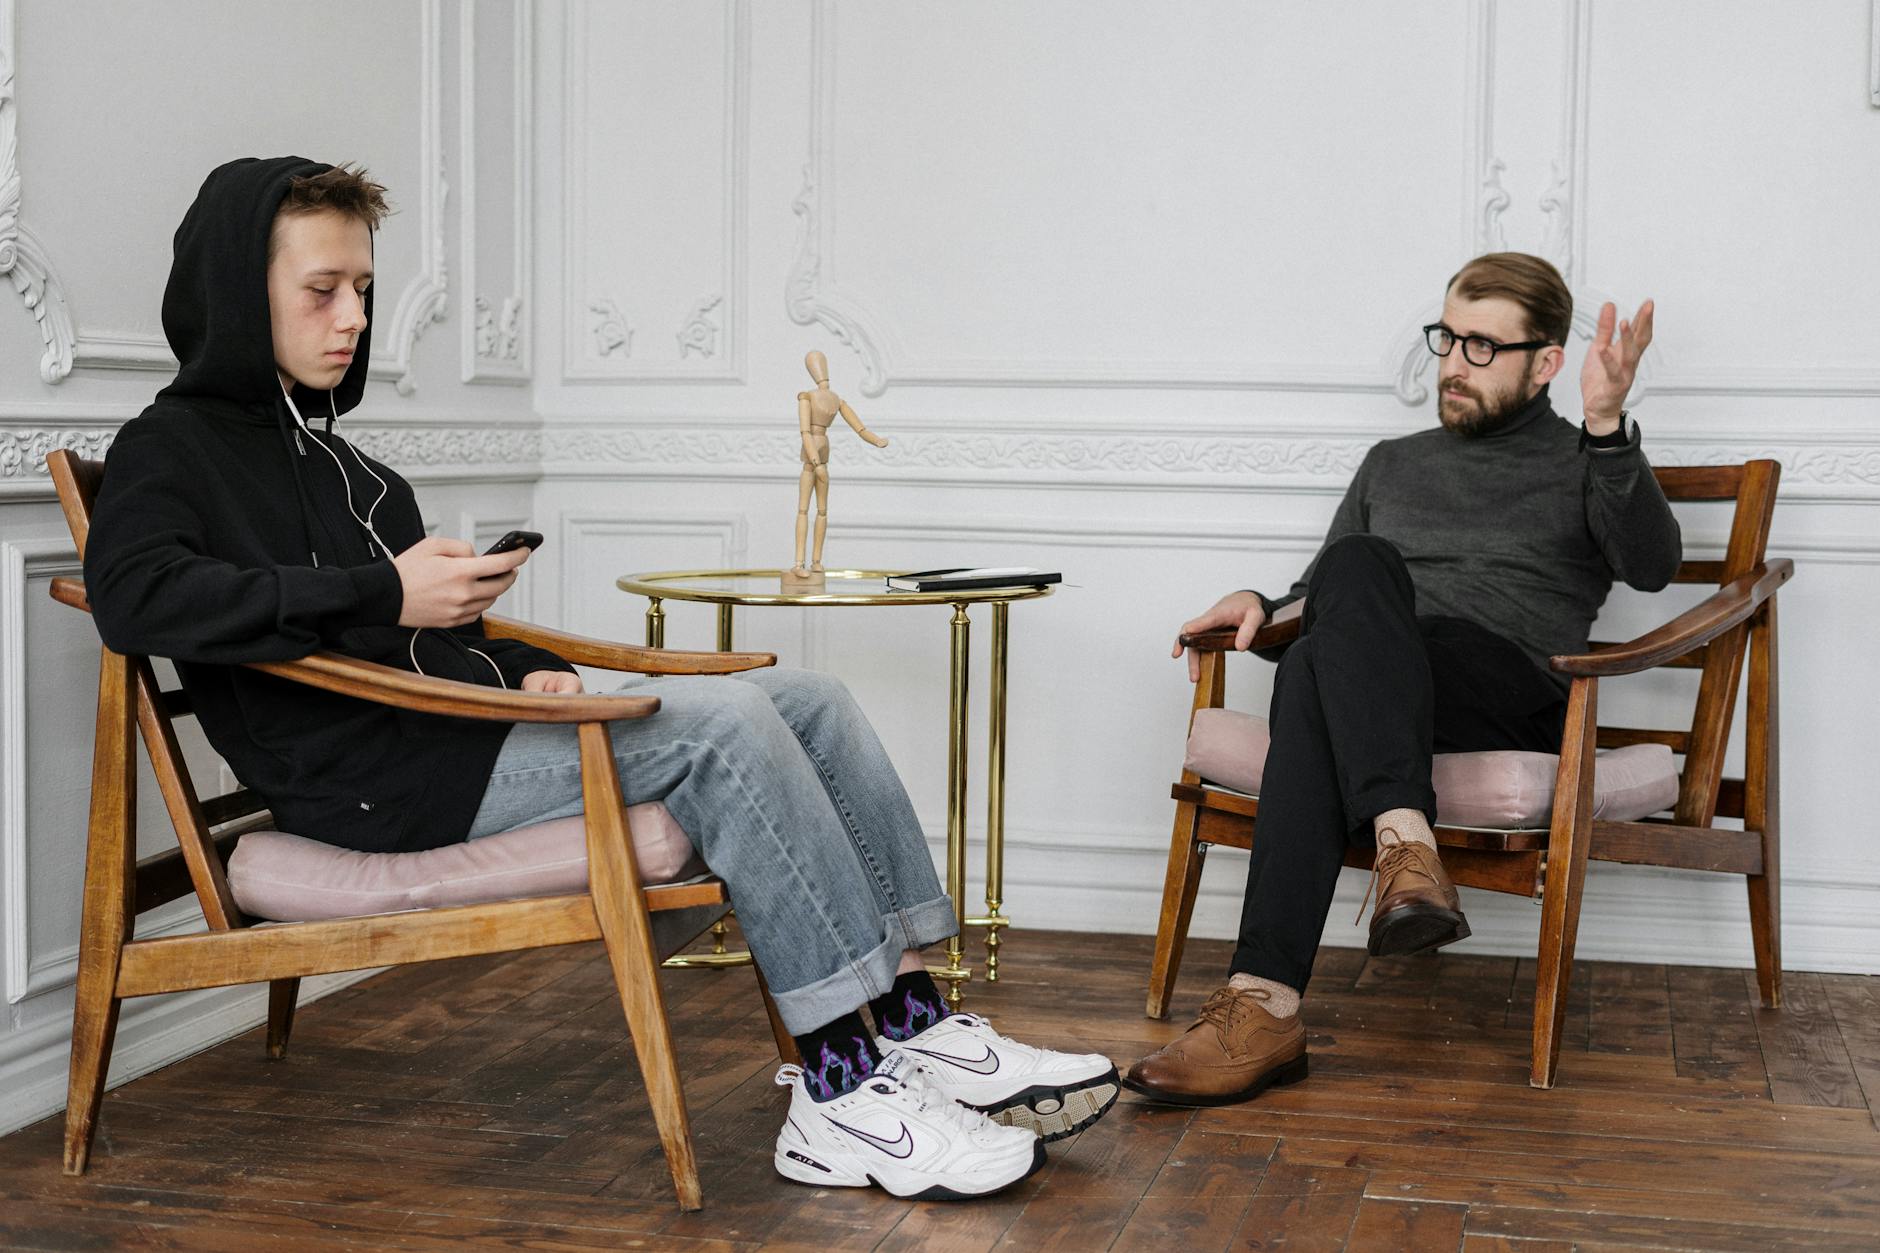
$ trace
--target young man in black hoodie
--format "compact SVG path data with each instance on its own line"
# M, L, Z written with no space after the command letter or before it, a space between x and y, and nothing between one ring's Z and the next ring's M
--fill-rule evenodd
M359 404L367 377L373 292L372 231L387 210L380 187L354 171L294 158L234 160L210 173L178 231L162 322L181 369L145 413L123 426L109 454L84 564L97 629L115 651L171 657L211 742L243 782L266 799L280 828L364 852L391 853L435 847L581 812L578 752L571 726L493 724L399 710L289 683L238 664L330 650L439 677L538 692L579 692L575 668L549 651L484 636L480 616L511 583L528 550L480 557L463 541L427 538L410 485L341 437L336 419ZM662 700L659 714L611 728L628 802L662 800L730 888L746 937L808 1064L778 1072L793 1098L773 1159L781 1175L821 1186L881 1186L900 1196L975 1196L1010 1185L1043 1163L1043 1143L1087 1127L1116 1099L1117 1077L1107 1057L1053 1053L1005 1039L977 1016L948 1013L917 952L956 930L910 802L873 731L841 683L806 671L764 670L733 677L675 677L628 684ZM863 1025L866 1002L881 1034Z

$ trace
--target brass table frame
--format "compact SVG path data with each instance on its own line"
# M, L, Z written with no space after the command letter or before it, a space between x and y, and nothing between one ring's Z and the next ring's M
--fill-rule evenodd
M929 592L784 590L780 568L651 572L622 576L615 583L622 591L647 597L645 637L647 647L665 647L665 599L717 605L717 650L732 651L735 607L768 605L813 606L951 605L947 817L947 890L954 903L959 929L947 943L945 967L929 967L935 978L946 983L948 1006L958 1010L972 969L964 964L964 928L979 927L986 931L986 980L997 982L1003 929L1012 921L1002 911L1009 604L1051 595L1052 587L1015 587ZM969 604L992 605L989 711L985 915L965 914L968 705L970 641ZM749 962L749 954L725 952L723 923L714 928L714 952L671 958L668 965L719 966ZM689 580L777 579L779 591L741 591L685 586ZM827 579L883 580L905 571L831 570Z

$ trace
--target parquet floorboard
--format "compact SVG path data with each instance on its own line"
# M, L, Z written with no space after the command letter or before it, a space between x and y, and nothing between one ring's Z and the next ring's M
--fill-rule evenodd
M396 969L302 1009L287 1058L268 1062L257 1031L115 1090L107 1097L90 1173L70 1180L59 1172L60 1123L52 1118L0 1140L0 1247L8 1249L560 1249L993 1250L1434 1249L1505 1253L1657 1249L1880 1249L1880 978L1788 973L1784 1011L1761 1011L1745 971L1584 962L1577 968L1557 1089L1527 1086L1533 962L1460 951L1380 962L1353 948L1321 951L1306 1009L1312 1078L1239 1107L1177 1110L1126 1098L1096 1127L1054 1146L1043 1171L1000 1196L966 1204L900 1202L875 1191L800 1188L774 1176L769 1154L788 1094L772 1082L776 1058L750 971L663 973L708 1207L679 1214L606 964L595 945ZM1140 1016L1151 942L1146 937L1010 932L1003 980L969 985L969 1005L1023 1039L1130 1059L1179 1035L1225 965L1229 945L1192 941L1170 1021Z

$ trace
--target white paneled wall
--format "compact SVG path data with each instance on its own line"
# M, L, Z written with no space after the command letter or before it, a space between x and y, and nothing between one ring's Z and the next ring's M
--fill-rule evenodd
M400 207L380 236L375 374L356 437L416 481L434 529L484 542L524 524L549 538L503 609L584 631L640 638L644 605L612 585L630 570L787 564L795 500L795 400L810 347L888 449L834 433L831 561L855 566L1026 562L1064 569L1065 588L1013 611L1007 898L1010 961L1024 963L1024 926L1150 931L1155 921L1189 690L1166 648L1177 623L1232 587L1281 588L1302 568L1367 446L1431 424L1429 360L1416 335L1459 263L1492 247L1542 252L1569 276L1583 338L1602 299L1659 301L1659 329L1633 407L1659 464L1779 457L1786 468L1774 546L1800 569L1784 596L1786 956L1794 969L1880 969L1880 857L1853 815L1880 678L1861 657L1880 603L1880 237L1869 221L1880 185L1875 0L1627 4L1585 0L1065 6L722 0L340 0L308 11L285 3L0 0L0 187L17 174L18 205L0 200L0 261L20 296L0 332L0 1131L60 1104L82 847L96 645L44 591L74 560L43 469L51 446L100 452L172 370L157 318L171 232L206 169L231 155L287 151L364 161ZM843 675L871 712L937 844L944 813L946 611L742 612L737 642ZM1743 965L1749 952L1741 889L1691 876L1594 867L1580 937L1584 955ZM134 1004L120 1032L120 1079L259 1020L260 998L229 992ZM1529 949L1538 913L1520 900L1472 897L1476 952ZM1196 933L1232 933L1244 858L1223 853L1204 880ZM1602 692L1614 716L1683 717L1687 675ZM1693 594L1615 595L1600 633L1640 629ZM710 609L668 604L671 645L710 647ZM1262 708L1271 667L1245 659L1229 680L1233 704ZM1684 514L1692 554L1718 551L1726 522L1700 507ZM1326 938L1351 944L1358 885L1345 884ZM978 612L973 700L983 715L986 611ZM975 729L973 830L983 829L983 732ZM143 836L159 848L165 826L147 786ZM1556 404L1574 412L1572 369Z
M717 551L759 567L788 563L796 454L792 399L806 348L828 352L833 384L892 445L878 451L835 431L830 561L849 566L1027 562L1064 569L1068 586L1013 613L1007 908L1023 924L1150 931L1155 925L1188 690L1166 648L1177 623L1234 587L1282 588L1302 568L1367 446L1431 424L1429 359L1417 334L1461 261L1492 248L1535 250L1560 264L1577 296L1576 341L1557 407L1576 414L1578 358L1602 300L1659 302L1658 334L1633 405L1660 465L1778 456L1786 467L1775 549L1799 561L1785 604L1787 959L1795 968L1880 970L1880 855L1845 818L1880 677L1851 653L1880 604L1880 235L1868 220L1880 180L1880 116L1867 87L1871 2L1846 0L1778 14L1761 4L1496 3L1188 6L802 3L750 6L747 27L709 7L570 3L543 10L543 52L563 44L569 80L541 118L543 183L562 187L560 256L561 373L539 375L545 515L563 508L609 540L562 553L553 600L585 626L637 632L641 605L610 588L622 571L694 567ZM738 641L844 675L877 722L937 843L944 816L945 611L745 612ZM644 291L689 290L735 264L750 275L745 378L686 388L663 376L596 378L588 282L630 268ZM1744 964L1749 955L1743 890L1727 881L1599 866L1593 869L1580 945L1587 956ZM1688 717L1688 674L1607 685L1602 709L1648 722ZM1519 899L1473 897L1475 951L1530 952L1539 912ZM1225 852L1205 877L1196 932L1233 933L1245 857ZM714 182L739 96L713 89L748 54L748 154L741 191ZM1636 630L1696 599L1692 588L1646 597L1620 589L1600 633ZM645 207L691 161L699 200L683 226L662 234ZM1717 554L1728 520L1700 505L1683 514L1692 555ZM1251 659L1234 667L1232 701L1260 710L1271 669ZM710 616L670 606L669 643L709 646ZM1357 881L1342 890L1326 938L1354 944ZM741 196L749 232L711 252L720 209ZM603 56L598 30L648 52ZM673 45L678 11L697 41Z
M355 0L309 8L231 0L192 0L166 5L11 0L0 4L0 174L18 200L0 204L0 260L20 295L0 318L0 989L0 1132L63 1104L84 846L98 643L87 625L47 596L48 580L78 568L43 465L48 449L71 446L95 457L175 370L158 317L173 231L209 168L237 156L287 153L364 163L388 187L396 209L375 243L379 289L373 383L349 433L416 480L433 531L487 541L513 526L533 526L539 440L527 384L532 357L534 4L490 0L427 0L391 7ZM229 990L129 1002L118 1033L114 1081L148 1070L264 1019L266 990ZM172 841L148 768L140 790L140 852L157 852ZM140 935L200 927L200 911L180 901L143 919ZM185 731L200 780L215 784L218 765L192 727ZM530 612L533 571L506 597L505 612ZM352 976L307 980L302 996L316 996Z

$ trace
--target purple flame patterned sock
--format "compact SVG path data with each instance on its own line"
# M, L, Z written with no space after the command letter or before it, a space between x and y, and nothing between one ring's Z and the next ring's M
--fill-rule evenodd
M931 976L923 969L898 975L887 992L871 1001L870 1009L883 1037L897 1043L911 1038L940 1021L948 1012L942 995Z
M882 1059L857 1011L852 1011L812 1031L794 1037L802 1060L805 1083L811 1096L819 1101L827 1101L851 1091L874 1072Z

